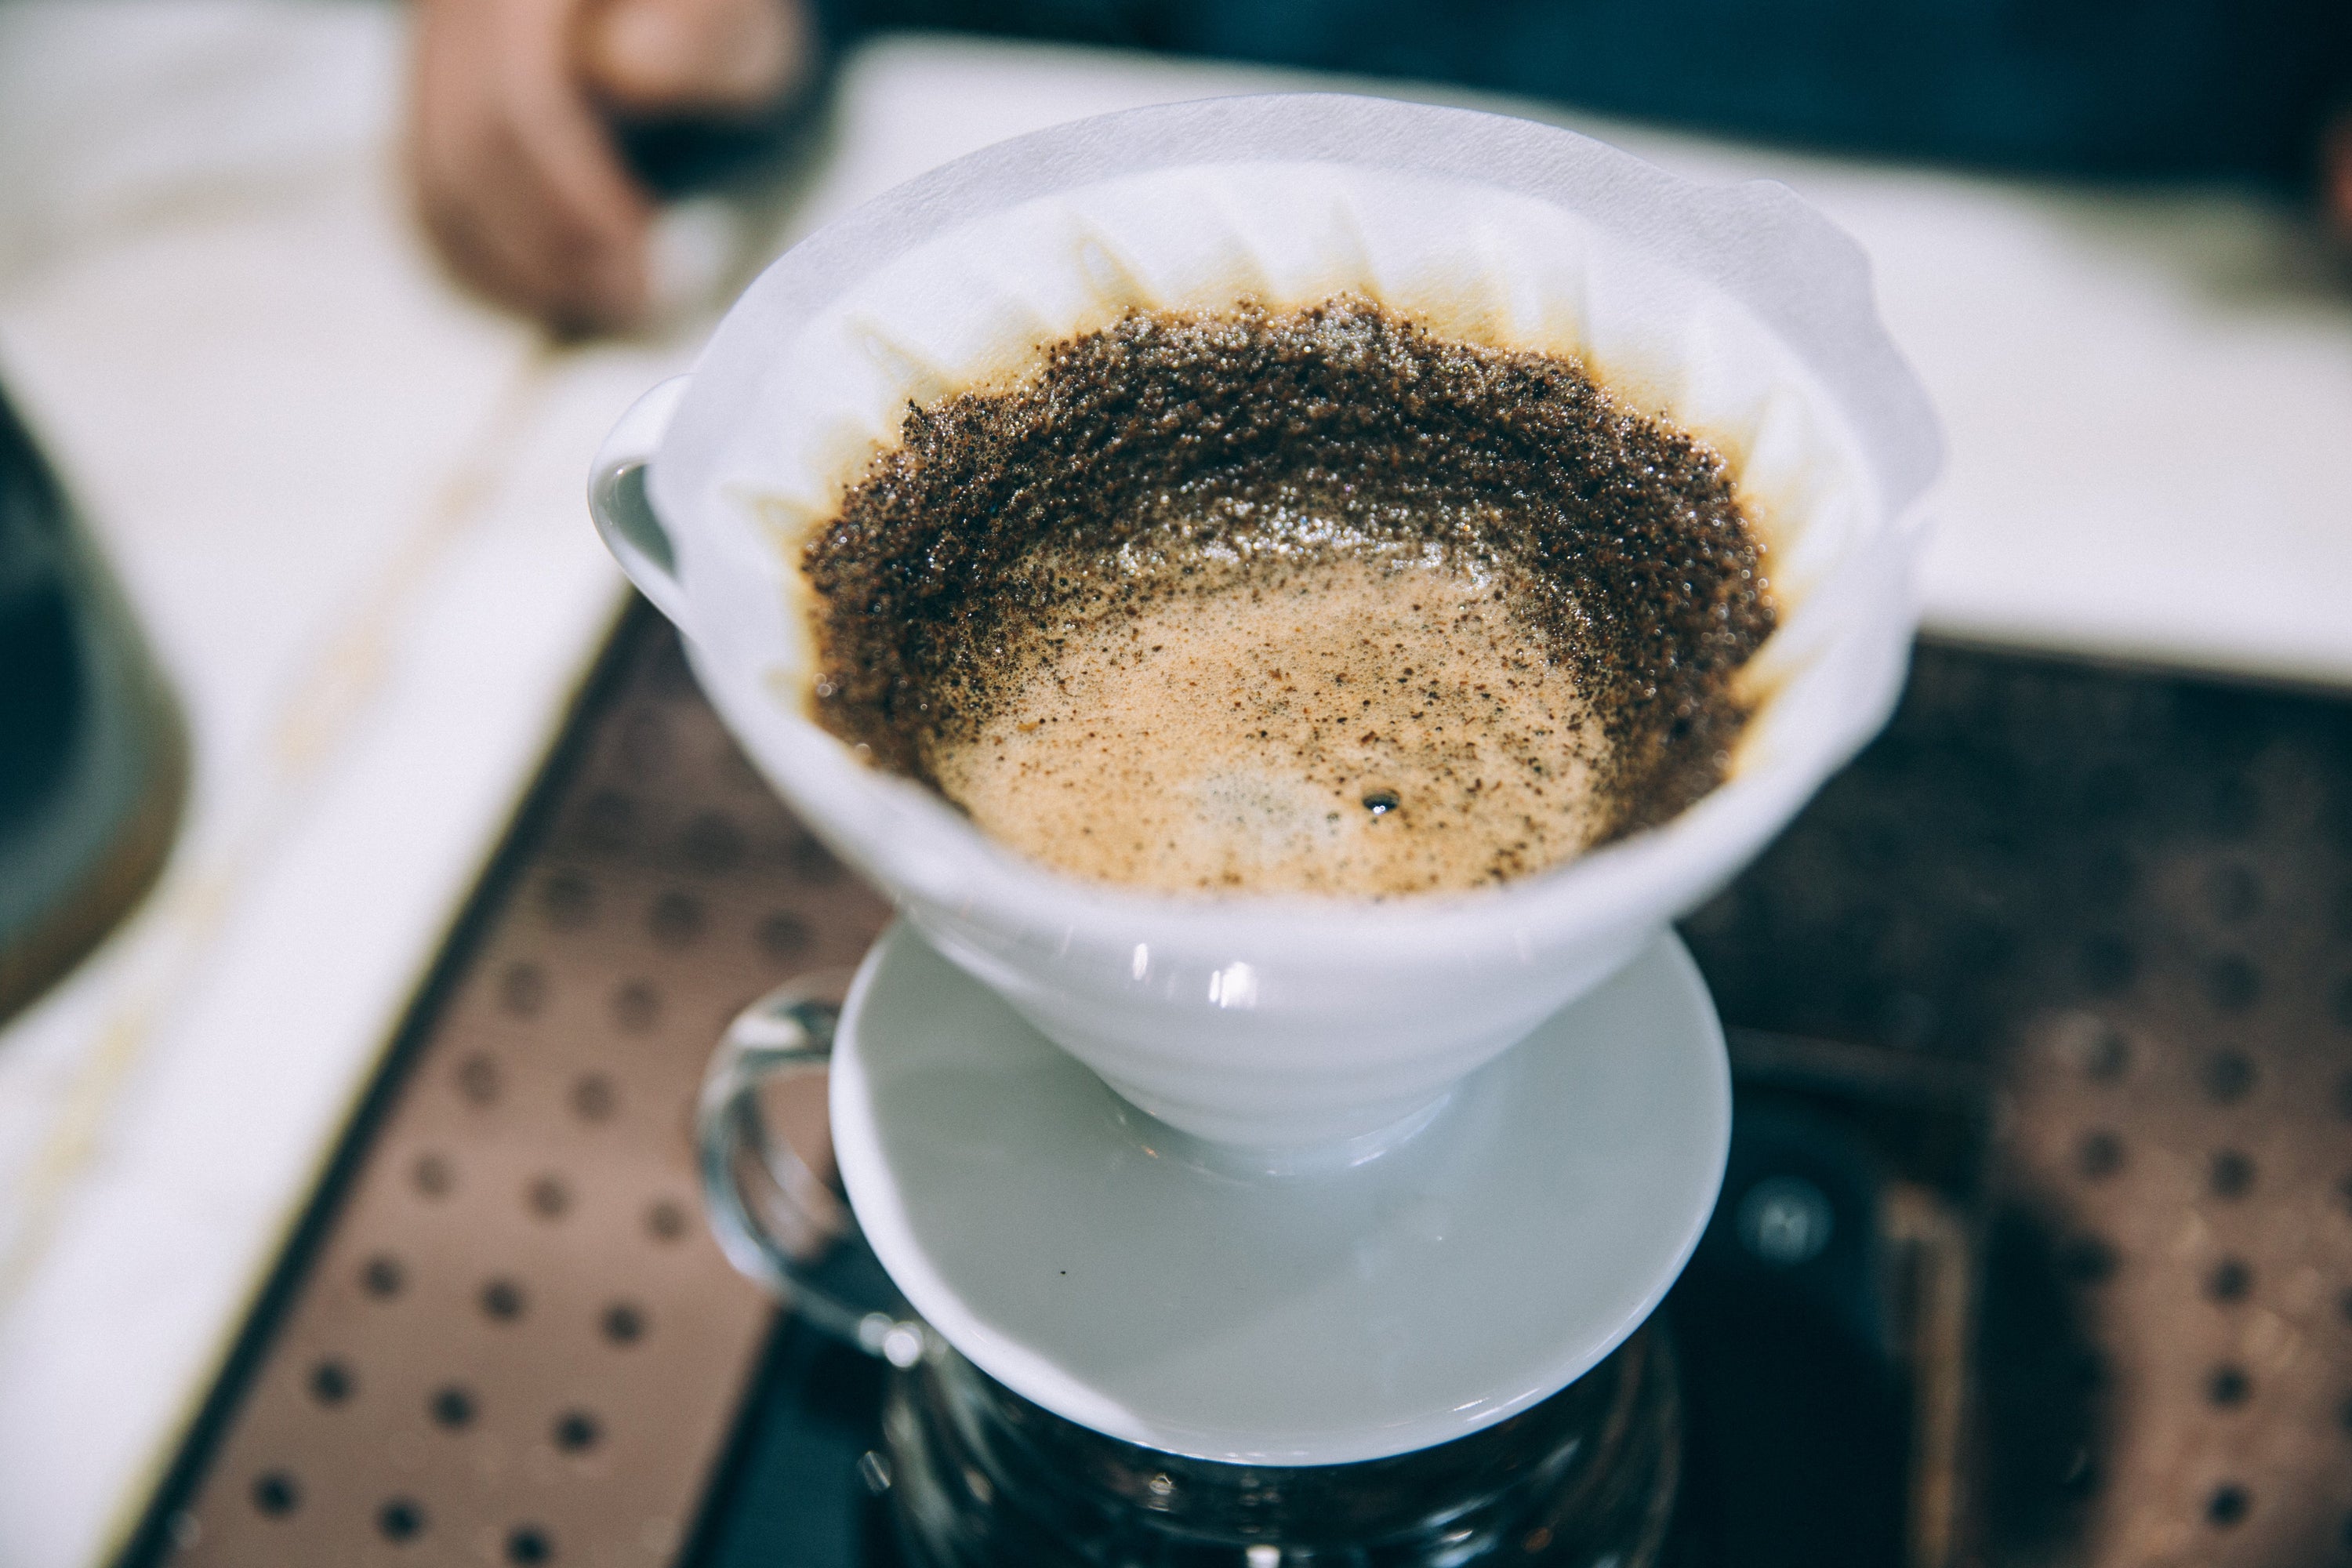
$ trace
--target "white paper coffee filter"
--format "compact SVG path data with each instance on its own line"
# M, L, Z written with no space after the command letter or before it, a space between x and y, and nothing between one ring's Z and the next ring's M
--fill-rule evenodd
M1870 522L1909 506L1937 460L1934 425L1909 374L1876 334L1790 331L1823 299L1868 311L1866 267L1853 247L1778 185L1705 192L1571 133L1489 115L1318 95L1206 102L1104 118L1079 142L1056 131L995 147L891 195L785 258L739 308L800 316L752 360L715 351L698 370L682 431L706 405L730 405L716 451L665 453L652 481L663 513L709 510L737 526L680 540L681 576L698 599L719 575L765 602L719 618L730 664L756 661L777 699L803 703L812 658L801 548L898 434L908 409L962 390L1013 383L1039 364L1039 348L1143 309L1222 310L1244 299L1290 309L1355 292L1411 316L1444 337L1572 356L1622 399L1696 433L1724 456L1763 538L1783 629L1756 668L1776 687L1802 668L1810 598L1862 542ZM1247 155L1181 157L1199 132ZM1748 730L1749 750L1773 743L1769 711ZM1053 156L1022 156L1031 144L1060 138Z
M1771 586L1789 622L1888 499L1822 385L1793 349L1693 269L1612 235L1586 215L1519 193L1400 168L1287 161L1217 163L1129 174L983 213L879 261L777 349L754 397L765 418L740 425L722 456L714 502L740 517L784 612L772 680L803 687L809 672L808 587L795 565L811 534L836 512L843 496L898 438L908 410L967 390L1013 384L1039 367L1043 347L1109 325L1132 310L1220 311L1249 300L1276 310L1311 306L1347 293L1372 299L1456 341L1570 356L1624 401L1696 433L1724 456L1767 544Z
M1278 1142L1365 1128L1426 1099L1605 975L1737 870L1882 721L1898 689L1914 622L1909 584L1920 499L1940 458L1936 421L1878 324L1860 249L1780 185L1698 186L1573 132L1491 115L1345 96L1303 95L1211 100L1109 115L1000 144L901 186L796 247L757 279L716 333L651 460L649 495L675 549L679 619L701 679L754 758L821 835L895 897L937 945L1140 1105L1205 1137ZM1078 881L999 847L929 790L864 765L806 717L812 654L800 552L918 405L1028 374L1044 346L1143 308L1223 310L1247 298L1274 309L1313 304L1344 292L1369 297L1449 338L1570 355L1626 402L1692 430L1723 454L1762 531L1780 626L1745 676L1760 700L1727 782L1670 823L1495 890L1370 902L1275 896L1192 900Z

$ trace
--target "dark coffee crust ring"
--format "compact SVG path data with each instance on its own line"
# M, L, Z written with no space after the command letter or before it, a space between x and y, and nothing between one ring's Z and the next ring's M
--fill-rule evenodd
M1291 572L1322 548L1431 552L1506 582L1513 609L1574 676L1611 745L1600 785L1609 794L1612 838L1671 817L1721 781L1746 714L1731 679L1774 628L1757 545L1720 457L1688 435L1624 406L1566 358L1449 342L1359 297L1341 296L1303 311L1276 314L1246 303L1217 316L1136 311L1109 328L1041 348L1039 371L1010 390L966 392L908 413L899 447L880 456L803 552L818 656L811 708L821 724L883 765L936 785L925 761L942 740L965 739L1074 625L1202 585L1202 570Z

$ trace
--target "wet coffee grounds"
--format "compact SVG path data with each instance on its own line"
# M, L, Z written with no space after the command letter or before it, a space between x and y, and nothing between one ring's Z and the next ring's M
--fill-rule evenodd
M1037 370L1016 384L908 406L898 447L880 455L803 552L819 656L811 707L826 729L954 800L996 837L1077 875L1170 889L1295 890L1373 896L1507 881L1675 815L1722 780L1745 713L1732 679L1775 624L1756 540L1719 457L1686 433L1626 406L1566 358L1452 342L1368 301L1346 296L1299 312L1134 313L1108 329L1042 348Z

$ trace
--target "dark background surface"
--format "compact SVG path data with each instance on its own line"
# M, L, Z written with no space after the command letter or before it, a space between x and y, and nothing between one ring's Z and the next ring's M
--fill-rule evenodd
M2319 120L2352 86L2352 9L2321 0L1514 0L1437 5L1396 0L836 0L829 7L836 33L887 25L942 27L1157 49L1507 91L1600 110L1803 145L1978 165L2107 176L2298 178L2308 171Z

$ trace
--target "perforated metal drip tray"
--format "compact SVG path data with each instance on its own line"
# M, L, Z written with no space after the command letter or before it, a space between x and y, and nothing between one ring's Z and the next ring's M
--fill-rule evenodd
M1681 1563L2352 1563L2352 701L1930 647L1894 725L1687 933L1732 1027L1740 1134L1721 1212L1668 1313L1685 1352L1690 1467L1675 1552ZM721 1025L743 1002L799 970L855 963L886 916L763 790L692 686L668 629L641 607L627 619L413 1015L126 1561L132 1563L851 1563L889 1554L861 1468L878 1391L870 1368L772 1319L708 1241L696 1206L688 1125L694 1086Z
M667 626L639 606L623 623L545 772L423 994L131 1558L173 1564L669 1563L680 1557L772 1325L767 1300L724 1262L702 1223L689 1138L693 1098L718 1034L741 1006L799 970L854 964L882 926L886 909L793 821L737 752L696 689Z

